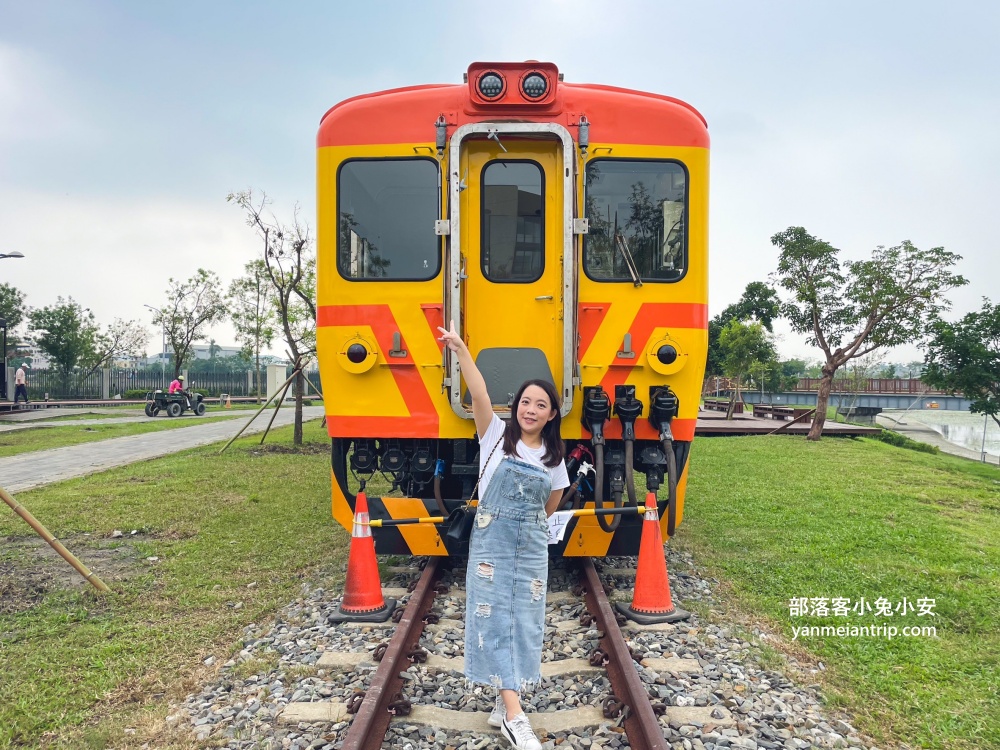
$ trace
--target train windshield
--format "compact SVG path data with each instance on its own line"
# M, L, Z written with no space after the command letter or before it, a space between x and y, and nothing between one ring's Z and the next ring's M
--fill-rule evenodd
M346 279L427 280L438 275L440 268L439 240L434 231L434 222L439 216L438 166L435 161L427 159L381 159L377 160L354 160L343 163L338 174L338 270Z
M687 204L687 175L684 166L678 162L600 159L589 162L586 172L586 215L589 220L589 233L585 236L584 269L587 276L597 281L629 281L673 282L683 277L687 264L686 208Z

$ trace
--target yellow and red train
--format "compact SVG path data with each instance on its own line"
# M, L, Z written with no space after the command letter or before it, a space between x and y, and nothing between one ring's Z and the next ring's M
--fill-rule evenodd
M467 501L478 477L478 448L471 408L456 362L437 340L437 328L454 319L484 375L500 416L509 416L509 398L525 378L548 377L562 394L562 427L571 479L581 480L567 505L609 507L636 503L635 474L645 475L646 486L656 490L665 533L682 518L689 452L694 433L707 347L707 313L709 137L705 120L692 106L671 97L608 86L565 82L553 63L472 63L462 84L417 86L363 95L338 103L323 116L318 135L318 300L317 344L332 451L332 513L337 522L350 530L357 485L379 471L392 481L392 491L369 499L371 518L387 521L373 532L379 553L430 555L462 554L463 542L446 535L447 524L409 523L405 520L448 515ZM637 554L642 515L576 517L553 553L568 556Z

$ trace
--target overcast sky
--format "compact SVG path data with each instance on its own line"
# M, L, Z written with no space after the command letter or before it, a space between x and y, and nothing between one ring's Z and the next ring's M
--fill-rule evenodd
M185 278L200 266L216 271L227 284L258 251L257 241L226 194L247 187L266 190L286 218L298 202L304 218L315 227L315 132L322 113L346 97L387 88L427 83L458 83L472 61L537 59L556 63L568 81L601 83L667 94L689 101L708 119L712 142L710 315L736 300L748 282L765 279L777 262L770 236L797 224L856 258L907 239L922 247L942 246L965 257L959 269L972 283L952 295L955 315L978 308L983 295L996 301L1000 266L989 211L1000 166L1000 44L1000 5L986 2L653 2L557 0L498 2L189 2L0 0L0 252L21 251L26 258L0 260L0 279L25 291L29 306L41 307L68 295L92 309L102 324L118 317L143 320L151 331L150 352L159 350L159 335L142 304L163 304L169 276ZM778 344L782 355L818 358L798 337L785 333ZM228 327L213 331L220 345L235 343ZM901 362L921 356L907 347L889 356Z

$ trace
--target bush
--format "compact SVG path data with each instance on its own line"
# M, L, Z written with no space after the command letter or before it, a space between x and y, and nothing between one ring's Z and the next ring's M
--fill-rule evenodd
M916 441L915 441L899 433L886 429L882 429L877 435L873 436L875 439L897 447L934 454L940 453L940 448Z
M122 397L125 400L144 400L149 391L142 389L133 389L125 391Z

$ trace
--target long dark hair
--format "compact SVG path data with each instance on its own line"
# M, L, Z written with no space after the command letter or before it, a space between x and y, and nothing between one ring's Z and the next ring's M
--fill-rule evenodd
M559 396L553 384L543 379L531 379L524 382L515 394L511 409L511 417L505 429L503 450L505 455L517 456L516 446L521 437L522 432L516 416L519 403L523 394L527 387L534 385L544 390L550 402L550 406L555 412L555 416L544 425L541 434L545 452L541 462L546 466L551 468L560 464L564 459L565 447L560 434L561 417Z

